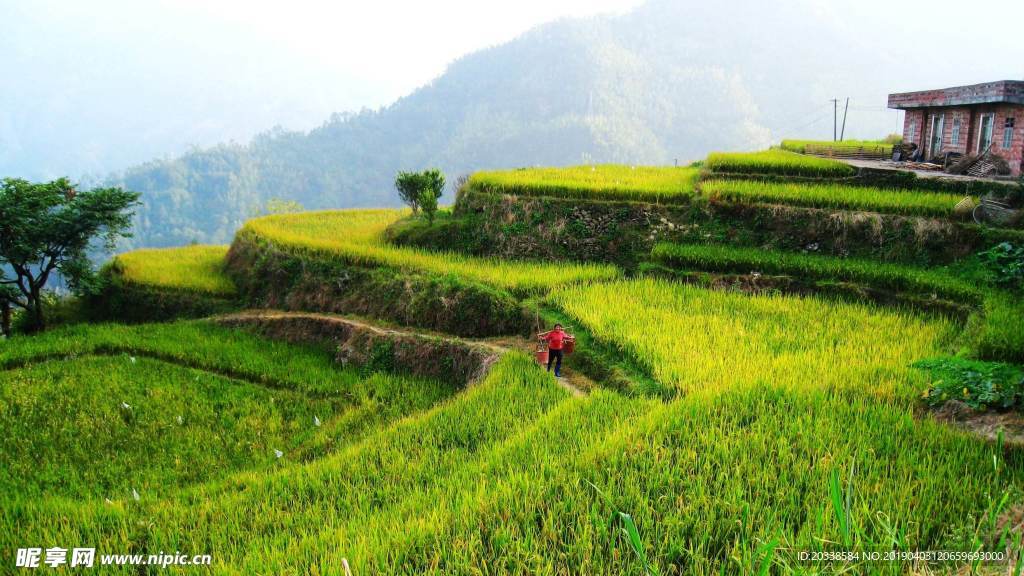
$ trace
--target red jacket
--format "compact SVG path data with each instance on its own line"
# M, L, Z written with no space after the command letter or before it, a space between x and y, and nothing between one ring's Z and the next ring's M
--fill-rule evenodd
M548 333L543 338L548 342L550 350L562 350L563 348L564 340L568 334L559 328Z

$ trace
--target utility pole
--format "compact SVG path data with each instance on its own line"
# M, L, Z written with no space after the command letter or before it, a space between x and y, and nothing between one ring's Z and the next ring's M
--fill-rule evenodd
M847 116L849 105L849 97L847 97L845 102L844 115L842 123L842 128L840 134L840 141L843 141L845 136L845 127Z
M834 105L834 118L833 129L834 127L833 134L833 141L836 141L837 137L837 130L838 124L837 111L838 99L831 99Z

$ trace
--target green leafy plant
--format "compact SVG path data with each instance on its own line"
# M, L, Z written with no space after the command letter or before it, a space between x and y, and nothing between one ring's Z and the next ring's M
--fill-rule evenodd
M1009 242L1003 242L990 249L979 254L981 261L994 275L996 283L1018 289L1024 289L1024 244L1016 245Z
M646 574L655 575L658 573L648 560L643 542L640 536L639 531L631 515L617 508L612 500L593 483L586 481L606 502L613 511L610 521L610 525L614 527L618 526L626 540L629 546L634 552L643 567Z
M990 408L1002 410L1018 408L1024 405L1024 370L1011 364L995 362L986 362L956 358L938 358L915 362L912 366L930 372L934 382L922 393L923 400L932 406L941 405L951 400L959 400L974 409L986 409Z

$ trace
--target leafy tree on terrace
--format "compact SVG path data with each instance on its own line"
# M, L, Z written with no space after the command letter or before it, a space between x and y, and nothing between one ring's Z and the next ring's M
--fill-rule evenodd
M431 226L432 226L438 207L438 199L431 190L427 189L421 190L419 203Z
M0 267L0 286L5 286L0 297L6 297L8 304L24 309L28 319L29 330L34 332L44 329L45 325L41 294L55 270L63 276L71 289L79 293L90 292L96 287L96 276L86 252L94 238L103 241L108 249L112 249L117 238L130 236L129 229L134 206L138 205L139 194L116 188L99 188L79 193L68 180L63 178L47 183L32 183L22 179L5 178L0 186L0 264L14 272L10 279Z
M429 224L432 226L438 207L438 200L443 193L445 185L445 178L442 172L437 169L426 170L422 174L422 188L420 192L420 203L422 208L428 219Z
M399 193L401 200L411 208L414 214L418 212L419 206L419 198L422 187L422 177L421 173L400 171L395 179L395 186Z
M395 181L395 186L403 202L410 206L415 214L422 208L426 209L429 204L431 212L426 213L432 224L437 207L437 200L442 196L446 181L442 172L437 169L431 169L421 172L399 172Z

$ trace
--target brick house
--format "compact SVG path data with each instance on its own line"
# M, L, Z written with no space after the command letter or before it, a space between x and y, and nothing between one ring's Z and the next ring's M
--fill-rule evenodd
M930 158L941 152L953 151L965 154L975 154L989 149L1007 160L1015 176L1020 176L1024 167L1024 81L999 81L988 83L915 92L890 94L888 98L888 107L905 111L903 138L906 143L915 143Z

